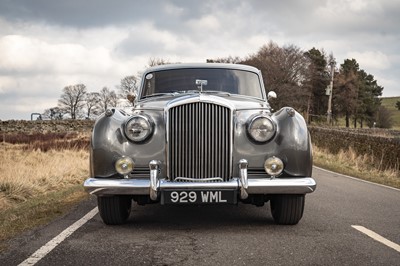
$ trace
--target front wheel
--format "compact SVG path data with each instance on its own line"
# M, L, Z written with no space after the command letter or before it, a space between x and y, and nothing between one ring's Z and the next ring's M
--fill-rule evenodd
M303 214L305 202L305 195L276 195L271 198L270 202L271 210L272 215L276 223L284 225L294 225L298 223L301 219Z
M125 223L129 216L130 215L132 199L127 196L112 196L108 197L97 197L98 203L98 207L100 215L104 223L108 225L117 225Z

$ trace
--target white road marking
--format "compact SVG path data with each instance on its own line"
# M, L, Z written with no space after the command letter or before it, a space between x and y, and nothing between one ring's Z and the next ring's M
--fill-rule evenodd
M319 170L321 170L330 173L338 175L355 180L362 182L379 186L387 188L398 191L400 191L400 189L377 183L376 183L369 181L354 177L342 174L328 170L316 166L312 166L315 168Z
M26 260L19 264L19 266L34 265L44 257L56 247L63 241L78 229L95 216L98 212L98 208L96 207L79 220L77 221L47 243L43 246L40 248L28 258Z
M375 240L391 248L392 248L398 252L400 252L400 245L397 244L385 238L371 230L368 229L362 226L354 225L352 225L353 228L365 234Z

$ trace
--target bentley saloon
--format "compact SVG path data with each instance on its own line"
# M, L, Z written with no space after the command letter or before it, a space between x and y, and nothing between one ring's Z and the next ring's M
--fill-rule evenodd
M145 71L138 92L130 97L133 107L128 111L109 109L96 120L91 137L90 176L84 183L85 190L97 196L100 215L105 224L122 224L129 218L132 202L142 205L153 203L166 204L251 204L262 206L269 201L272 216L277 224L297 224L303 216L306 194L316 190L316 183L312 176L312 150L309 132L302 116L292 108L284 107L274 113L269 103L276 95L273 91L266 93L260 71L253 67L235 64L204 63L200 64L172 64L153 67Z

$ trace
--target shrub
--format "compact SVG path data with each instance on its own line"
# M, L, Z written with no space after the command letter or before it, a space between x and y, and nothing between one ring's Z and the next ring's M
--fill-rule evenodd
M370 134L363 134L356 131L318 127L309 127L313 143L319 147L326 149L331 153L338 154L341 149L345 151L351 149L359 156L367 155L371 157L373 166L380 170L390 169L399 170L400 168L400 138L395 137L377 136Z

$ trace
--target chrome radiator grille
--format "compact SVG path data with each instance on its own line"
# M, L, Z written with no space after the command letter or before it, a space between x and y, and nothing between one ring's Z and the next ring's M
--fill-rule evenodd
M219 105L209 103L197 102L182 105L171 108L168 115L169 145L169 179L174 180L178 177L182 177L196 179L202 179L219 177L226 181L230 178L231 160L231 137L232 133L231 124L231 113L230 109Z

